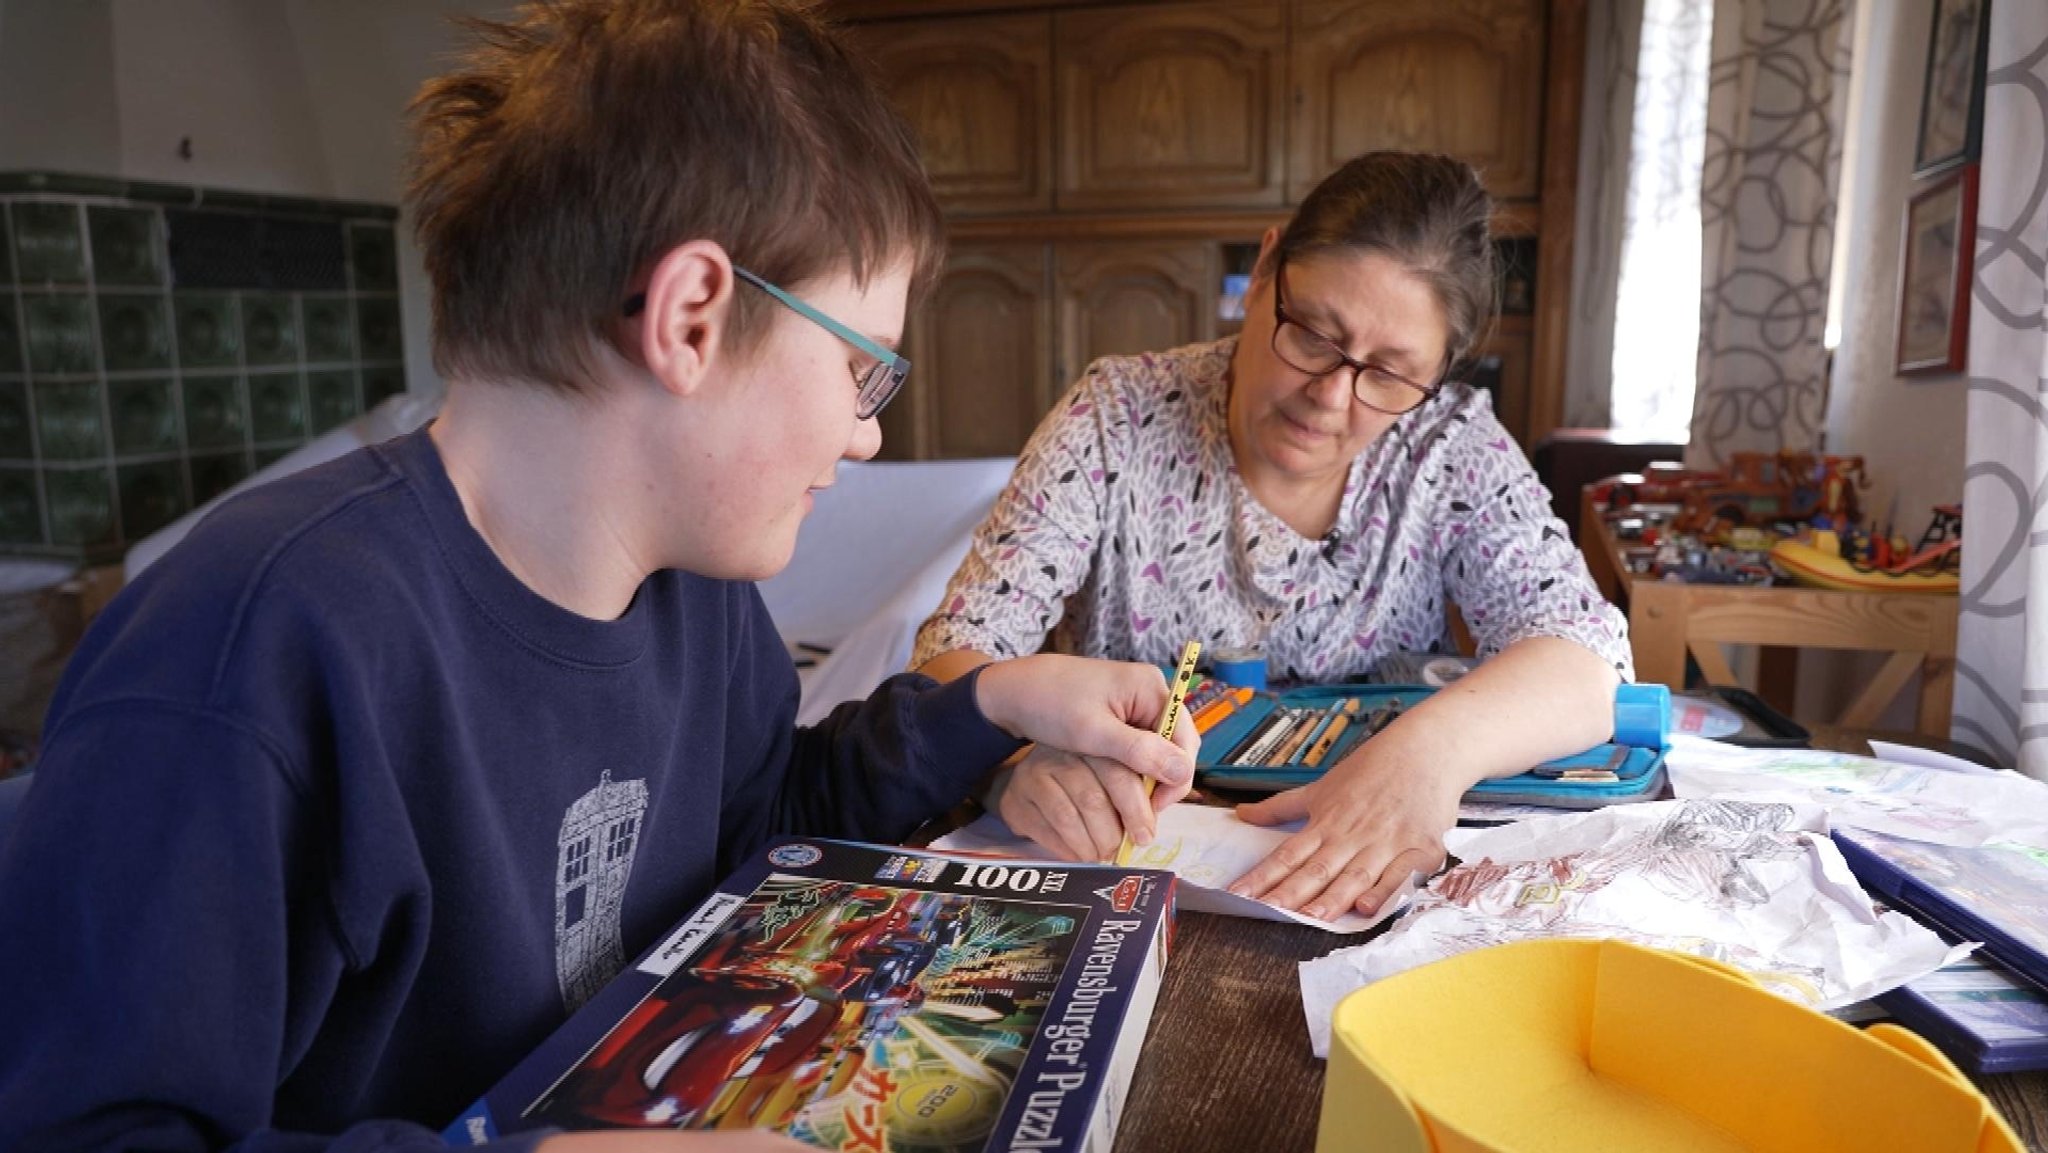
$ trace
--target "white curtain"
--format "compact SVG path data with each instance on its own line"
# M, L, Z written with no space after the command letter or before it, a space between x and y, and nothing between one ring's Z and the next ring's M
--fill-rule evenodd
M1644 0L1593 0L1587 11L1586 83L1581 106L1582 129L1577 189L1572 308L1565 393L1565 426L1588 428L1611 428L1611 374L1619 274L1629 181L1639 38Z
M1715 5L1709 0L1644 0L1642 5L1639 77L1635 93L1630 175L1614 334L1612 423L1615 427L1648 431L1684 440L1693 402L1695 359L1699 329L1698 291L1701 266L1701 182L1705 136L1709 52Z
M1992 6L1968 351L1967 455L1962 591L1954 733L2036 778L2048 779L2048 528L2042 512L2048 508L2048 415L2042 400L2048 385L2048 125L2048 7L2037 0L1997 0Z
M1823 342L1838 174L1846 121L1854 24L1851 0L1721 0L1715 6L1702 192L1702 286L1697 378L1686 463L1696 467L1717 467L1735 450L1812 450L1817 448L1825 409L1826 354Z
M1700 178L1704 140L1707 67L1714 0L1600 0L1589 8L1583 140L1581 150L1566 424L1577 427L1612 427L1657 434L1683 442L1692 403L1699 310Z

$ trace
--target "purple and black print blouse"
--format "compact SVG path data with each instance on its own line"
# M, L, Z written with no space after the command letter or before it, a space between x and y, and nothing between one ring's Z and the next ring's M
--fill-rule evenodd
M1064 649L1088 655L1170 664L1186 640L1199 638L1207 649L1256 647L1278 680L1331 681L1369 672L1389 652L1451 651L1444 602L1456 602L1484 656L1535 635L1569 638L1605 658L1627 678L1633 673L1624 617L1599 594L1525 456L1494 417L1486 394L1454 383L1394 424L1353 461L1332 535L1306 539L1257 502L1235 469L1226 426L1227 370L1237 342L1233 338L1169 351L1097 360L1040 424L933 615L920 628L912 666L959 647L1005 658L1035 652L1058 625Z

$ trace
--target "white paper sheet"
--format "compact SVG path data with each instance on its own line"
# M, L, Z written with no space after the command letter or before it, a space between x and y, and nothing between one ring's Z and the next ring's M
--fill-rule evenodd
M1869 830L1920 842L1960 847L2006 842L2048 850L2048 784L2011 772L1968 773L1826 751L1793 749L1744 749L1692 738L1675 738L1665 761L1676 797L1730 797L1821 805L1834 825Z
M2002 771L1938 751L1873 739L1868 742L1875 758L1894 763L1920 766L1973 775L1997 775Z
M1480 830L1455 830L1448 847L1466 862L1429 883L1405 918L1379 939L1300 965L1302 992L1314 1053L1326 1057L1332 1012L1340 999L1357 988L1416 966L1489 945L1536 938L1617 938L1720 960L1748 972L1774 993L1821 1010L1848 1005L1924 975L1967 954L1974 945L1952 947L1902 914L1877 911L1826 834L1826 815L1816 805L1682 800L1614 806L1596 812Z
M1421 879L1416 875L1372 918L1350 911L1332 920L1322 920L1226 892L1226 888L1302 827L1300 822L1272 827L1253 826L1237 819L1231 809L1186 803L1171 805L1161 813L1155 841L1135 851L1133 866L1171 870L1180 878L1179 907L1194 911L1304 924L1339 933L1361 932L1398 913L1407 904ZM933 850L995 854L1043 860L1056 860L1043 847L1010 831L999 818L990 814L933 842Z

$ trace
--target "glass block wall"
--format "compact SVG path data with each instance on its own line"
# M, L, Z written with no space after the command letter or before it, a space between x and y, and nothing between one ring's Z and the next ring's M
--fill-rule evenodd
M393 208L39 173L0 174L0 552L103 561L307 441L405 388Z

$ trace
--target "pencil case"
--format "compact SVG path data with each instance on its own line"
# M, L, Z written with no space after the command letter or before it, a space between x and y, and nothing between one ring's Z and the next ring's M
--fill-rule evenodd
M1197 760L1197 779L1206 786L1272 793L1313 782L1405 710L1430 697L1437 689L1414 685L1324 685L1256 693L1204 731ZM1617 700L1617 740L1576 755L1547 762L1514 776L1483 781L1465 795L1471 800L1593 809L1610 804L1656 799L1665 783L1664 740L1669 724L1669 694L1662 686L1623 686Z

